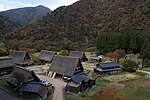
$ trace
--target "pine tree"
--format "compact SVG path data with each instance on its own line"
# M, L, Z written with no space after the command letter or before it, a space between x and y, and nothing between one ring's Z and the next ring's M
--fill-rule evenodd
M98 50L103 50L106 45L105 46L106 42L106 35L103 33L99 33L99 34L96 41L96 46Z
M137 47L136 34L134 32L131 37L131 38L129 46L128 52L136 54L137 52Z

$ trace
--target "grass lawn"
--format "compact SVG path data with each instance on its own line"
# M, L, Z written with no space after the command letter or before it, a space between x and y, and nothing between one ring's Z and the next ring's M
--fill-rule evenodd
M148 100L149 97L150 99L150 79L143 77L140 78L135 80L131 80L126 82L124 82L125 86L125 88L119 91L119 95L120 94L124 95L127 99L128 100Z
M48 95L46 99L47 100L51 100L52 96L51 98L51 95Z
M148 100L150 97L150 79L146 78L140 74L138 73L134 73L122 72L122 73L114 75L106 76L101 76L99 77L94 74L93 73L93 77L98 77L96 81L96 86L92 89L86 92L87 93L83 93L79 96L76 96L68 95L69 100L101 100L99 99L106 100ZM111 88L107 86L110 84L114 84L112 83L122 84L125 86L123 87L118 89L116 88Z
M4 87L6 85L6 81L4 80L0 80L0 88Z

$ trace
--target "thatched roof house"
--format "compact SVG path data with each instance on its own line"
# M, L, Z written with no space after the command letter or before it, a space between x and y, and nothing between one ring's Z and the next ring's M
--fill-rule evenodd
M84 52L80 51L70 51L69 56L76 57L80 58L82 60L80 61L84 61L83 62L88 60Z
M33 62L30 57L28 53L25 51L11 51L9 56L13 58L13 62L18 65L24 66L25 65L32 65L33 63Z
M63 76L67 76L70 77L78 73L84 72L82 71L84 70L80 60L79 58L66 56L55 56L50 67L48 71L53 72L54 72L59 75Z
M8 74L13 71L14 64L12 60L12 58L8 57L0 57L0 76L3 75Z
M15 67L13 71L9 76L7 79L7 82L15 87L21 87L22 85L23 84L29 82L40 82L40 79L35 75L34 71L31 71L21 67ZM17 79L19 78L20 80ZM20 83L17 82L19 81ZM16 75L18 76L15 76Z
M39 59L43 64L47 63L51 63L54 57L57 53L54 51L41 50L39 57Z

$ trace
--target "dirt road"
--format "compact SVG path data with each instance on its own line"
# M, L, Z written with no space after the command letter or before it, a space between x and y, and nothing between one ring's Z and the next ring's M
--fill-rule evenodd
M53 100L65 100L68 98L65 98L63 91L64 87L68 84L67 83L60 79L56 79L48 77L49 76L37 75L40 79L50 82L52 85L53 83L53 85L55 88L54 93L52 99Z

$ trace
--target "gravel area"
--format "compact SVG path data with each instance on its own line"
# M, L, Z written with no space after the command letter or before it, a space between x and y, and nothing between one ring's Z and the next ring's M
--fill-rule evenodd
M65 94L63 90L67 84L67 83L60 79L51 78L47 76L39 75L37 76L41 79L49 82L55 87L54 92L52 99L53 100L67 100L66 96L63 94Z

